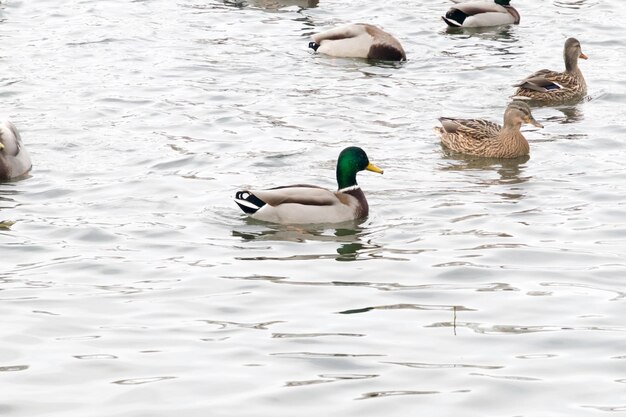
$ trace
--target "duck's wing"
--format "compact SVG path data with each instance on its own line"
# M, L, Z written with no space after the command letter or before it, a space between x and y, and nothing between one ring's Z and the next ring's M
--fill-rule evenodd
M346 39L356 37L365 33L365 29L364 25L358 24L353 24L351 25L343 26L335 28L319 33L312 35L312 39L315 43L320 44L325 40L335 40Z
M253 214L265 205L276 207L285 204L298 204L308 206L328 206L340 203L336 194L326 189L311 185L300 184L296 185L286 186L263 190L248 190L238 191L235 197L235 201L243 211L249 214Z
M495 12L498 13L506 12L506 9L502 6L499 5L494 2L478 1L472 1L468 2L460 2L456 4L453 8L461 11L469 16L477 15L478 14Z
M565 88L564 86L568 84L571 77L569 75L545 69L543 69L532 74L526 78L514 85L516 87L541 92L546 92L558 90Z
M295 185L278 187L266 190L256 190L251 192L269 205L276 206L282 204L292 203L297 204L321 206L336 204L338 201L335 193L327 189L321 187L310 185L301 184Z
M434 129L437 134L440 138L443 145L453 151L468 154L486 156L493 141L497 138L501 128L498 124L486 120L478 119L439 118L442 126Z
M442 117L438 119L441 123L444 131L449 134L454 134L463 136L477 140L483 140L492 138L498 134L502 128L499 124L487 120L479 119L466 119Z
M367 215L367 206L361 207L362 203L356 197L343 193L335 193L319 187L304 185L297 185L266 190L237 191L235 201L244 212L254 219L276 223L291 224L335 223L353 220Z
M504 24L518 24L520 20L520 14L512 7L508 6L506 7L499 5L492 1L472 1L463 3L458 2L452 7L447 12L442 18L450 27L477 27L496 26Z

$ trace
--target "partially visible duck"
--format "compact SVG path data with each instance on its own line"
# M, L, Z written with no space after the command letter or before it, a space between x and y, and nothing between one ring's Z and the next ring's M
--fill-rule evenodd
M529 144L520 131L521 125L527 123L539 127L544 127L534 119L528 106L525 102L513 101L507 108L504 115L504 126L482 119L460 119L443 117L439 119L443 127L434 127L435 131L444 146L456 152L484 157L497 158L515 158L528 155L529 151Z
M545 69L538 71L513 86L519 87L515 94L516 98L528 99L538 104L553 104L566 103L574 101L578 101L586 95L587 89L586 83L582 73L578 65L578 58L589 59L582 51L580 43L576 38L568 38L565 42L563 55L565 64L565 72L559 72Z
M21 137L15 126L9 121L0 122L0 181L5 180L10 180L25 174L30 170L32 166L29 154L22 143Z
M518 11L510 5L510 0L484 0L480 1L471 1L462 3L455 1L458 4L450 8L444 17L442 16L443 20L451 27L485 27L512 24L519 24L520 20L520 15Z
M406 54L399 41L390 34L375 26L368 24L351 24L313 35L309 47L318 52L336 57L359 58L394 61L402 61L406 60Z
M336 172L338 190L334 192L314 185L297 185L283 186L265 190L241 190L236 193L235 201L242 210L252 218L275 223L290 224L336 223L361 219L368 216L369 208L365 195L357 183L356 175L359 171L367 170L382 174L383 170L370 163L366 153L360 147L348 147L341 152L338 158Z

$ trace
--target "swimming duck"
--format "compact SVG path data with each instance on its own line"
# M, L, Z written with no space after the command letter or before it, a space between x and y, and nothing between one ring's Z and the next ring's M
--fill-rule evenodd
M309 47L316 51L335 57L358 58L363 58L393 61L402 61L406 60L406 54L399 41L390 34L375 26L368 24L351 24L313 35Z
M30 170L32 166L29 154L22 143L21 137L15 126L10 121L5 121L0 124L0 180L9 180L24 175Z
M565 43L564 50L565 72L558 72L545 69L536 72L513 86L519 87L515 94L515 98L520 98L534 101L540 104L556 104L577 101L583 98L586 94L587 90L586 83L578 64L578 58L587 59L589 58L582 52L580 42L574 38L568 38Z
M510 5L510 0L487 0L482 1L471 1L462 3L455 1L457 5L450 8L446 14L442 19L451 27L483 27L496 26L510 24L519 24L520 20L520 15L517 10Z
M495 158L515 158L529 154L529 144L520 131L521 124L526 123L539 127L544 127L534 119L528 106L525 102L513 101L507 108L504 115L504 126L483 119L460 119L443 117L439 119L443 127L434 127L435 131L440 138L443 145L454 151L477 156Z
M236 192L235 201L244 212L254 219L283 224L336 223L355 220L365 218L369 212L369 207L365 196L356 181L356 175L359 171L366 170L382 174L383 170L370 163L366 153L360 147L348 147L341 152L337 161L336 175L338 186L338 190L334 192L327 189L312 185L297 185L283 186L265 190L244 190Z

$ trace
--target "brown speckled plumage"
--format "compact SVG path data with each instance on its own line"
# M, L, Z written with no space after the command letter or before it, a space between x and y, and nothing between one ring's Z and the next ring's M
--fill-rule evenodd
M439 119L443 127L434 128L444 146L456 152L484 157L499 158L515 158L529 154L529 144L520 131L521 123L529 123L539 127L543 127L533 118L529 107L523 102L513 102L508 106L504 116L504 126L482 119L463 119L443 117Z
M564 72L551 71L546 69L538 71L534 73L520 82L514 85L518 87L515 96L521 98L525 98L537 104L552 104L567 103L581 100L587 94L587 88L585 80L578 66L578 58L588 59L582 51L579 41L573 38L569 38L565 43L564 50L564 58L566 69Z

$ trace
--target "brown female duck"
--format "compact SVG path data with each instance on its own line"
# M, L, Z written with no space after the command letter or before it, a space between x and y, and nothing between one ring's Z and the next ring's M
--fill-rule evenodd
M566 103L581 100L586 94L587 90L586 83L578 64L578 58L587 59L588 57L582 52L580 42L574 38L568 38L565 43L564 50L565 72L558 72L545 69L538 71L513 86L519 87L515 94L515 98L531 100L535 103L540 104L553 104Z
M435 131L444 146L454 151L477 156L495 158L515 158L529 154L529 144L520 131L521 125L527 123L539 127L544 127L534 119L527 104L522 102L514 101L507 108L504 115L504 126L483 119L460 119L443 117L439 119L443 127L434 127Z

